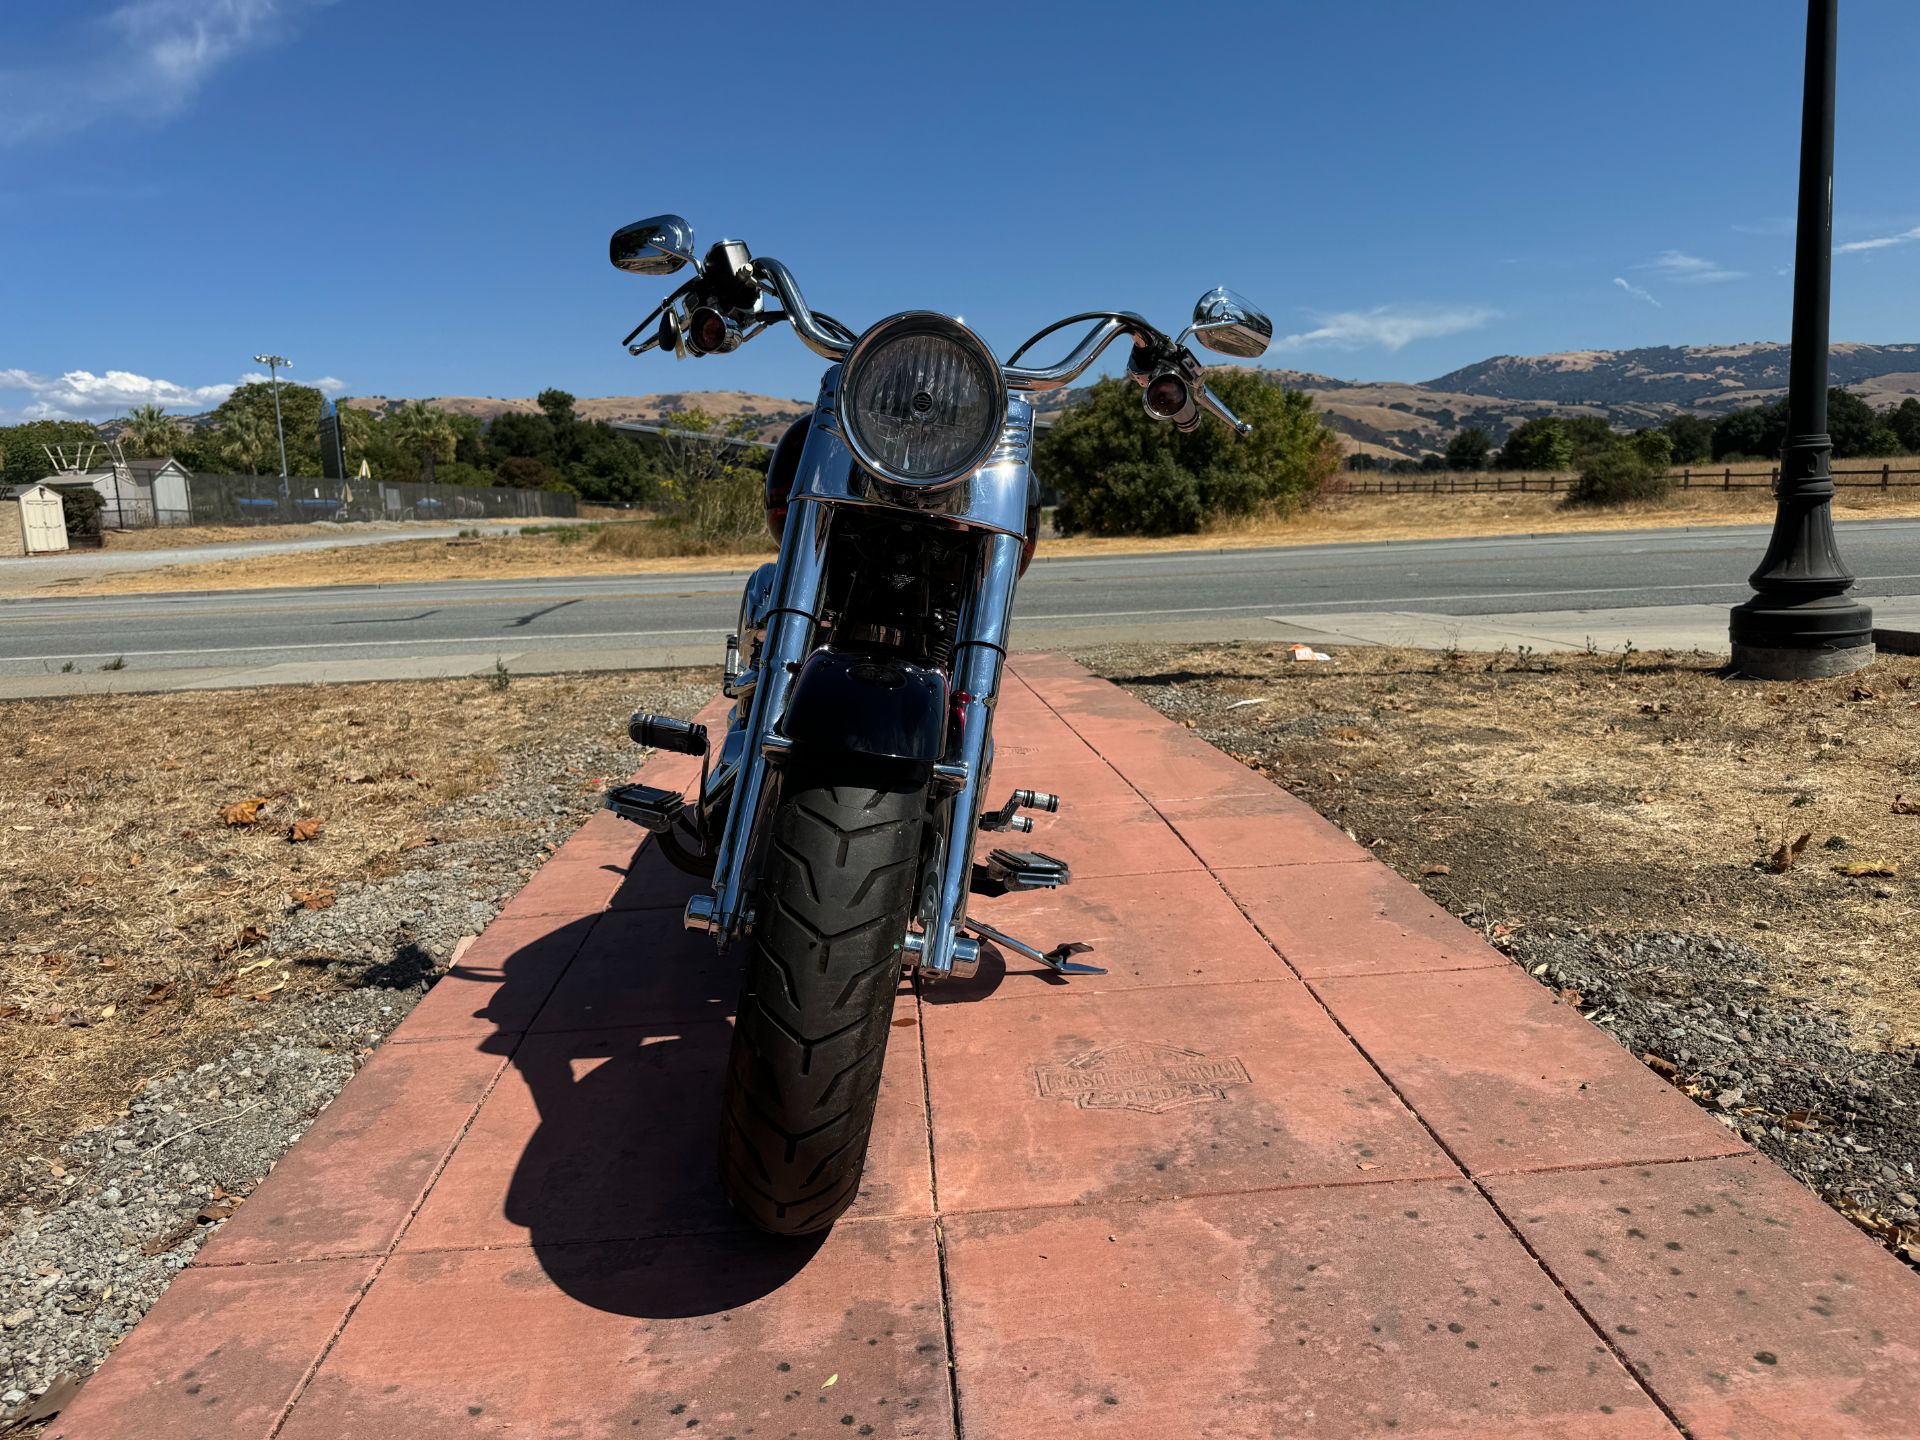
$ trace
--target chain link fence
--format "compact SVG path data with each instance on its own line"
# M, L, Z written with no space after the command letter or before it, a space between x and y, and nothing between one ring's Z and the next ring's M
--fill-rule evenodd
M120 485L104 497L101 524L109 530L159 526L232 526L322 522L413 521L467 521L513 519L572 518L577 514L576 496L562 491L295 477L283 483L278 476L196 475L148 486Z

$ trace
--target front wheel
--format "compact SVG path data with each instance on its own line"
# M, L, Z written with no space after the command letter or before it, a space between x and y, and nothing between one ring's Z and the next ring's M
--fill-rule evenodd
M912 905L928 796L925 775L888 775L884 762L842 759L830 765L795 759L774 812L728 1067L721 1144L721 1179L734 1205L765 1231L792 1236L826 1229L853 1202L863 1170L903 958L901 949ZM859 782L843 782L835 772L862 774Z

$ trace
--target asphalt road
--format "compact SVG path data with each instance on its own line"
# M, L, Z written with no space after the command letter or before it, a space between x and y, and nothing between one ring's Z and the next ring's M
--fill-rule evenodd
M497 655L523 670L602 664L710 663L736 615L742 571L695 574L427 584L0 602L0 677L90 672L123 659L126 677L175 670L205 675L272 666L308 679L386 673L467 673ZM1278 638L1277 617L1395 612L1447 617L1509 616L1525 612L1626 612L1639 607L1726 606L1747 597L1746 577L1764 547L1765 531L1758 526L1424 541L1037 561L1020 589L1015 638L1028 647L1140 640ZM1843 551L1865 599L1920 597L1920 521L1855 521L1841 527Z

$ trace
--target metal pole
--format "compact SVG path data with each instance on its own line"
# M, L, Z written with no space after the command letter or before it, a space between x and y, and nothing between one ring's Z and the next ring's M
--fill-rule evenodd
M1869 666L1874 657L1871 608L1845 595L1855 582L1839 556L1830 510L1834 493L1827 416L1835 86L1835 43L1838 0L1809 0L1804 83L1787 431L1777 485L1777 516L1766 554L1749 579L1756 595L1730 612L1733 671L1762 679L1802 679L1843 674Z
M256 355L255 362L269 364L270 377L275 413L283 496L287 493L289 478L277 377L277 368L290 367L290 362L284 357L276 355Z

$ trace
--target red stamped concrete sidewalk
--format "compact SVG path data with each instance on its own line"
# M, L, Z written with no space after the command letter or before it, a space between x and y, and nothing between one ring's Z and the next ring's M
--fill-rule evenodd
M583 827L442 980L121 1347L50 1433L64 1440L385 1440L389 1437L1127 1437L1890 1437L1920 1434L1920 1283L1901 1266L1302 804L1067 661L1030 656L1006 685L996 783L1059 790L1068 803L1026 842L1072 861L1071 888L979 902L983 918L1034 941L1091 940L1111 974L1064 983L1019 968L899 1001L868 1178L855 1209L821 1244L772 1243L734 1223L712 1181L716 1113L736 968L678 927L686 883L604 814ZM659 756L648 778L686 784L691 763Z

